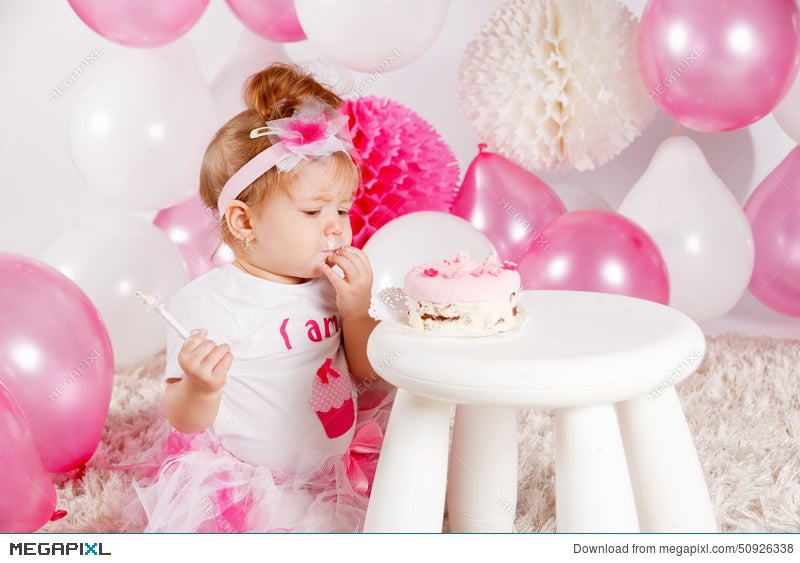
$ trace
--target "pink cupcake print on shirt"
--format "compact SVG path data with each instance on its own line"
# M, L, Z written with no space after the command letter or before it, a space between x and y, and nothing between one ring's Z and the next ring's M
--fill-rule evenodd
M332 366L332 359L328 358L318 370L312 384L312 392L309 406L317 415L328 437L332 439L341 436L351 428L355 419L355 411L349 377L341 374Z

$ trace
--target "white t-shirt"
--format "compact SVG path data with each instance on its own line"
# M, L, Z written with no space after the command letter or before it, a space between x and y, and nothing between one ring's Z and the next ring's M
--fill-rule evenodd
M276 283L248 274L229 264L198 277L174 295L167 308L188 330L206 328L209 338L218 344L229 343L234 360L223 390L219 412L210 429L226 449L247 463L266 466L274 472L292 475L311 473L327 456L344 454L352 439L355 426L350 422L355 410L355 397L341 342L341 319L335 305L335 290L327 279L322 277L297 285ZM170 328L167 339L166 378L184 377L176 357L184 341ZM329 406L335 407L319 417L316 412Z

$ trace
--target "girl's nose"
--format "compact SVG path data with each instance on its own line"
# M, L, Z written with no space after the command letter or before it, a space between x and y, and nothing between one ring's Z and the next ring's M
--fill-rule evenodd
M343 230L342 222L339 220L332 220L326 225L325 232L326 236L334 235L338 235L342 234Z

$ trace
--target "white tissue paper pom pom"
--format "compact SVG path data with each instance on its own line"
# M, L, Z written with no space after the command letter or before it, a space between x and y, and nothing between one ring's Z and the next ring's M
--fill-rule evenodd
M511 0L495 11L466 49L460 68L460 105L472 126L492 150L529 169L540 170L592 169L614 157L642 132L655 114L656 106L649 99L639 71L636 49L638 20L625 6L615 0Z

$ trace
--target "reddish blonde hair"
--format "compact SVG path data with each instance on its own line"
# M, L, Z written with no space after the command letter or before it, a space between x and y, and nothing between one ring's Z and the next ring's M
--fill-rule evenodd
M217 132L207 148L201 166L199 192L203 204L216 213L219 195L227 180L247 162L271 145L267 137L250 138L250 131L263 126L268 121L291 117L296 109L309 97L316 97L334 109L339 109L344 102L341 98L295 64L276 63L249 77L244 90L244 98L247 108L224 124ZM269 196L279 189L289 191L293 182L297 177L295 171L279 174L276 168L272 168L250 185L236 198L253 208L268 200ZM332 155L337 171L350 171L357 183L360 174L348 155L337 152ZM222 227L222 240L230 245L235 241L224 218L220 218ZM301 165L294 170L301 169Z

